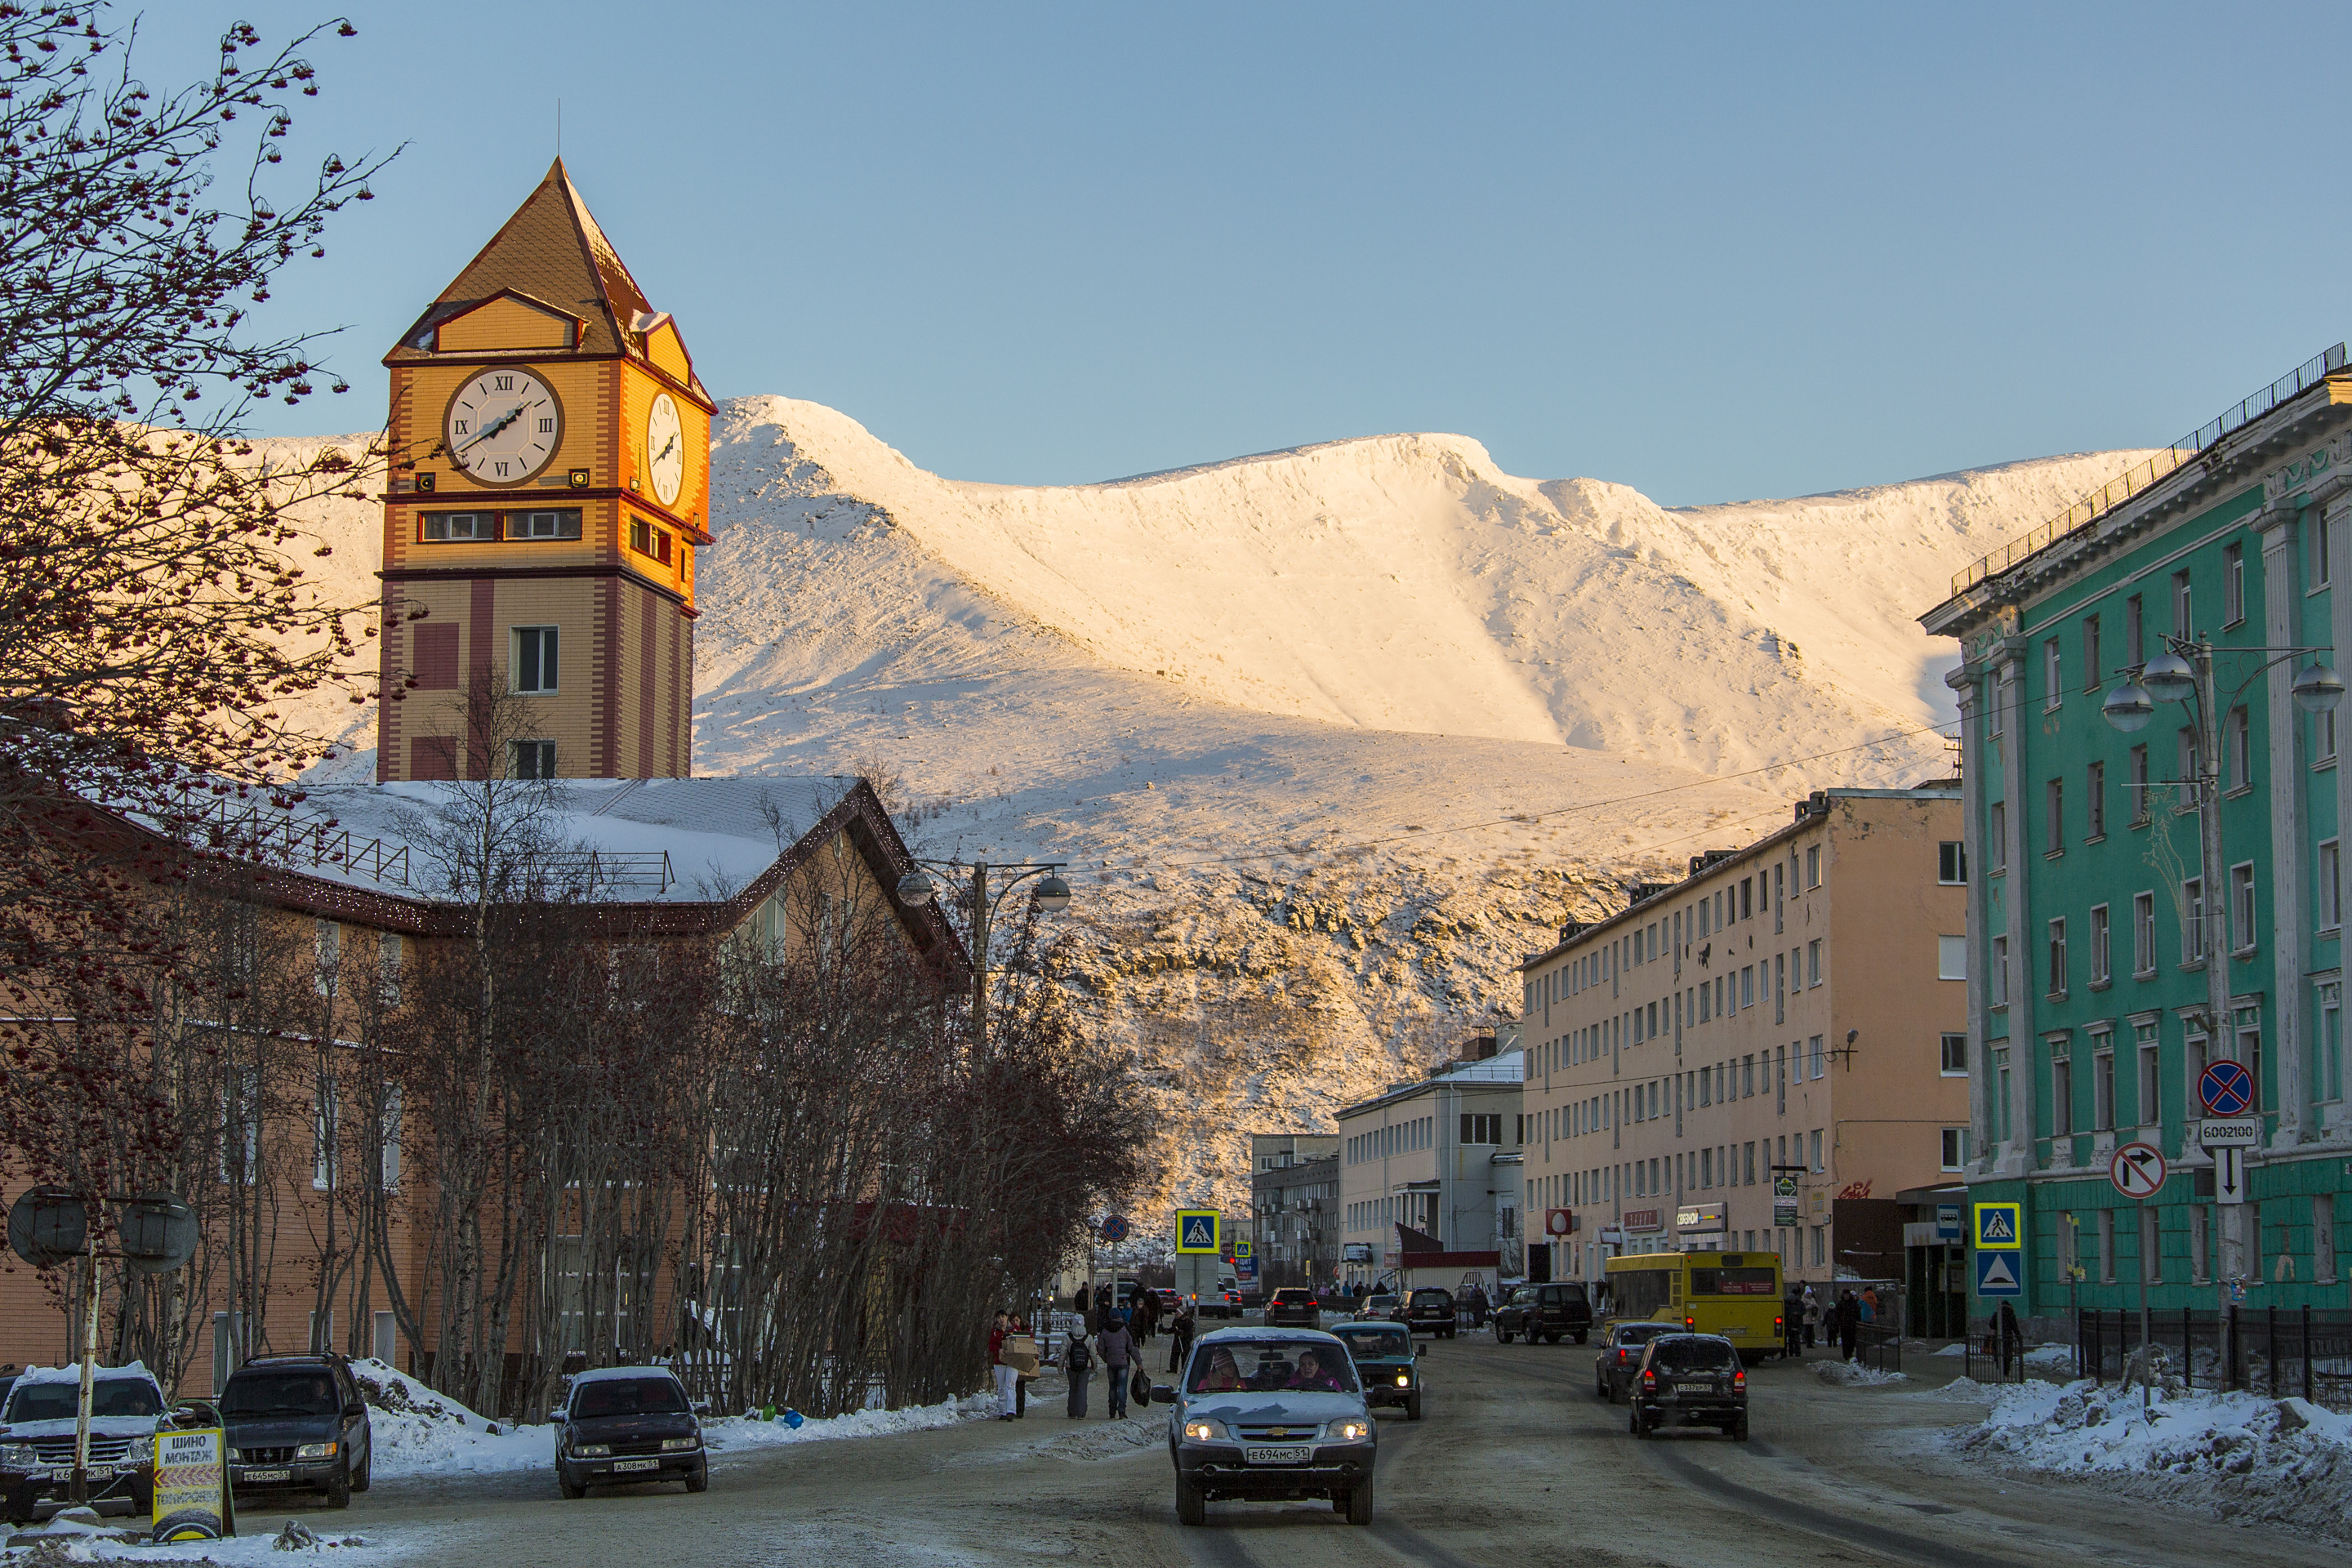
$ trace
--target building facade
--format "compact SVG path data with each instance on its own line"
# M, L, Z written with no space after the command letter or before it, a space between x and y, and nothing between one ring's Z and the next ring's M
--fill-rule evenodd
M1566 931L1560 943L1524 963L1525 1187L1531 1272L1598 1281L1609 1256L1680 1248L1777 1250L1790 1279L1899 1279L1910 1272L1895 1194L1957 1173L1967 1154L1966 987L1954 974L1966 928L1958 789L1942 784L1909 790L1831 790L1797 803L1792 824L1743 849L1696 856L1683 882L1650 889L1620 916Z
M1411 1249L1450 1255L1501 1252L1517 1230L1516 1168L1522 1071L1520 1051L1509 1050L1479 1059L1445 1064L1423 1080L1393 1085L1380 1097L1339 1110L1340 1243L1359 1259L1343 1267L1350 1278L1368 1279L1396 1271Z
M1962 665L1948 678L1962 710L1970 910L1971 1199L2023 1204L2023 1316L2058 1324L2070 1307L2137 1308L2143 1280L2152 1308L2343 1306L2343 1215L2352 1131L2342 1087L2340 826L2352 811L2352 774L2337 766L2337 710L2304 711L2294 689L2310 664L2335 667L2352 628L2352 596L2333 592L2352 512L2352 383L2339 345L1994 560L1971 567L1922 624L1961 643ZM2204 1069L2227 1059L2250 1069L2252 1148L2217 1157L2200 1136ZM2108 1179L2116 1149L2137 1142L2162 1152L2168 1179L2147 1202L2125 1196ZM2143 687L2172 697L2154 659L2184 655L2189 700L2137 699Z
M695 551L709 536L709 398L670 316L654 310L595 223L558 160L532 195L388 353L391 481L384 501L379 781L514 776L664 777L690 775ZM504 720L486 724L477 690L486 685L501 694Z
M1252 1138L1252 1237L1262 1285L1269 1290L1288 1286L1321 1287L1338 1277L1339 1184L1339 1136L1328 1134L1255 1134Z

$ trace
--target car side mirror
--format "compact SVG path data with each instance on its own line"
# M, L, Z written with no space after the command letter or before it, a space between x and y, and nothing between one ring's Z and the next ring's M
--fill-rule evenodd
M1156 1404L1174 1404L1178 1395L1172 1386L1165 1384L1153 1384L1150 1391L1150 1402Z
M691 1412L698 1417L708 1417L711 1410L710 1403L708 1399L692 1401Z
M355 1400L345 1405L342 1411L343 1415L349 1417L364 1415L367 1408L363 1401Z

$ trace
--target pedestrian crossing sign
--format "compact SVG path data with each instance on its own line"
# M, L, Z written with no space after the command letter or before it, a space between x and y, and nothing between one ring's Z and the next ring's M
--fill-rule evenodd
M2022 1203L1979 1203L1973 1205L1975 1248L1984 1251L2018 1251L2022 1249Z
M1221 1211L1205 1209L1177 1210L1177 1253L1181 1254L1218 1254L1222 1252Z
M2021 1256L2003 1251L1986 1251L1976 1254L1976 1295L1993 1299L2022 1296Z

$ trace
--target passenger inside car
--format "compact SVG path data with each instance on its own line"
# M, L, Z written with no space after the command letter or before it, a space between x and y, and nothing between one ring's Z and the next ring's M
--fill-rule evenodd
M1337 1376L1321 1365L1321 1359L1313 1348L1300 1351L1297 1367L1284 1386L1290 1388L1338 1393L1342 1391L1342 1385Z

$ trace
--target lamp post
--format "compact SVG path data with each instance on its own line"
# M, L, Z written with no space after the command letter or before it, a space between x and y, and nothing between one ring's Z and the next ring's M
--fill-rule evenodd
M2222 703L2217 696L2213 666L2216 647L2202 638L2166 637L2166 651L2145 662L2103 700L2102 712L2113 727L2126 734L2139 731L2152 721L2156 702L2188 702L2198 729L2195 777L2172 782L2192 787L2199 819L2200 908L2199 939L2205 964L2208 1058L2237 1058L2238 1044L2230 1006L2225 899L2229 896L2218 879L2223 868L2220 813L2221 743L2219 727ZM2298 672L2290 690L2298 710L2314 713L2333 710L2344 697L2345 682L2319 656L2334 652L2325 647L2257 646L2229 648L2228 653L2272 654L2228 695L2231 704L2264 672L2298 656L2310 655L2312 660ZM2223 1276L2234 1279L2243 1273L2242 1221L2233 1206L2223 1226Z
M991 928L998 907L1012 889L1025 881L1038 879L1031 900L1039 910L1053 913L1066 907L1071 898L1070 887L1059 873L1066 863L1022 863L992 866L986 862L917 860L916 868L899 879L895 893L903 904L917 909L936 898L939 886L923 867L932 867L950 877L969 875L973 959L972 1004L974 1041L985 1044ZM1001 879L997 887L991 889L992 871Z

